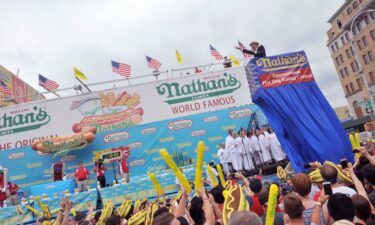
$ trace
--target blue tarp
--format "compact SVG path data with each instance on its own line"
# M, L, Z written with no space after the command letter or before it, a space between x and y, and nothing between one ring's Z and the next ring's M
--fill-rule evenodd
M351 150L351 146L346 134L336 115L314 80L306 55L304 51L262 58L253 58L246 67L250 88L252 92L253 101L262 109L276 133L296 172L302 171L304 164L314 161L324 162L326 160L332 161L337 163L343 158L353 161L354 157Z

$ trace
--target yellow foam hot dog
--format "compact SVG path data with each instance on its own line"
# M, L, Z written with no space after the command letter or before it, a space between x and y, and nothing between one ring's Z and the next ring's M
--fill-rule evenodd
M159 196L164 194L164 192L162 186L161 186L159 181L157 179L154 173L149 173L148 175L150 179L153 184L156 191L157 195L159 195Z
M222 168L220 164L216 164L218 165L216 166L217 170L220 180L222 186L224 187L225 183L224 175L222 169Z
M274 224L276 207L277 205L277 199L278 189L277 185L273 184L270 187L268 203L266 219L266 221L265 225L272 225Z
M355 137L351 134L350 133L349 138L350 142L352 146L352 149L355 149L356 148L356 144L354 138Z
M207 168L209 176L210 176L210 179L212 183L212 186L215 187L219 184L218 183L214 174L212 170L211 166L208 166Z
M195 182L194 180L195 189L197 190L202 188L202 173L203 173L202 169L203 165L204 147L204 143L205 142L201 141L198 143L197 150L196 166L195 177Z
M159 152L162 157L167 164L171 169L180 182L181 184L187 192L187 193L191 193L192 190L186 178L179 169L178 167L172 159L166 149L161 149Z
M359 148L360 146L360 141L359 134L357 133L355 133L354 137L356 148Z

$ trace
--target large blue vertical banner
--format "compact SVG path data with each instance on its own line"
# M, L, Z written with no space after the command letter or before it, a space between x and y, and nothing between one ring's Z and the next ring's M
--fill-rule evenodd
M315 82L311 69L304 51L280 55L253 59L246 65L246 71L253 100L264 112L275 131L296 172L303 171L303 165L308 162L329 160L337 163L341 158L346 158L351 161L353 160L350 143L337 117Z

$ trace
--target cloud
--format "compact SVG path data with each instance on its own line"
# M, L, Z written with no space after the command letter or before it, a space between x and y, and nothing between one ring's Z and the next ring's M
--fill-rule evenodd
M133 77L152 72L146 67L145 54L157 59L163 63L162 69L178 68L174 53L177 48L183 56L187 67L191 66L210 63L214 61L210 55L208 45L211 44L224 55L242 56L233 47L239 39L245 44L253 40L257 40L264 44L269 55L301 50L306 50L312 66L315 77L323 92L333 106L347 104L326 45L326 31L329 27L326 21L343 4L342 0L325 1L321 0L312 1L242 0L230 1L218 0L194 1L182 0L178 1L166 0L155 1L147 0L128 1L116 0L109 1L89 0L73 1L75 0L59 1L36 0L38 1L9 1L0 8L0 25L2 32L0 39L0 62L13 72L20 68L20 77L37 88L37 74L41 73L58 82L64 87L69 87L76 83L72 75L72 67L77 65L90 79L90 83L120 78L111 72L110 59L132 64Z

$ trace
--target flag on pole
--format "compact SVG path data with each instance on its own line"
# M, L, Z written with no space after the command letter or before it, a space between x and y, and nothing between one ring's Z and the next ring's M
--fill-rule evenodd
M160 66L161 68L161 63L155 59L154 59L150 57L146 56L146 60L149 68L156 69L154 70L159 70Z
M229 56L230 61L231 60L233 68L234 67L242 66L241 65L240 59L239 61L235 56L234 56Z
M74 68L74 73L76 78L83 80L88 80L88 78L79 70L75 67Z
M244 45L238 40L239 48L242 50L246 49ZM247 53L243 53L244 58L249 58L253 55Z
M39 85L48 90L49 91L53 91L57 90L59 86L56 82L49 79L40 74L39 75Z
M181 64L185 63L184 62L184 61L181 55L178 51L177 49L176 51L176 55L177 61Z
M0 92L2 92L6 94L12 95L12 93L10 89L8 88L4 82L0 80Z
M221 60L225 59L223 57L213 46L209 45L210 47L211 54L214 58L215 57L216 60Z
M131 66L127 64L117 62L113 61L111 61L112 66L112 70L113 72L118 74L127 78L127 79L130 78L131 74Z

